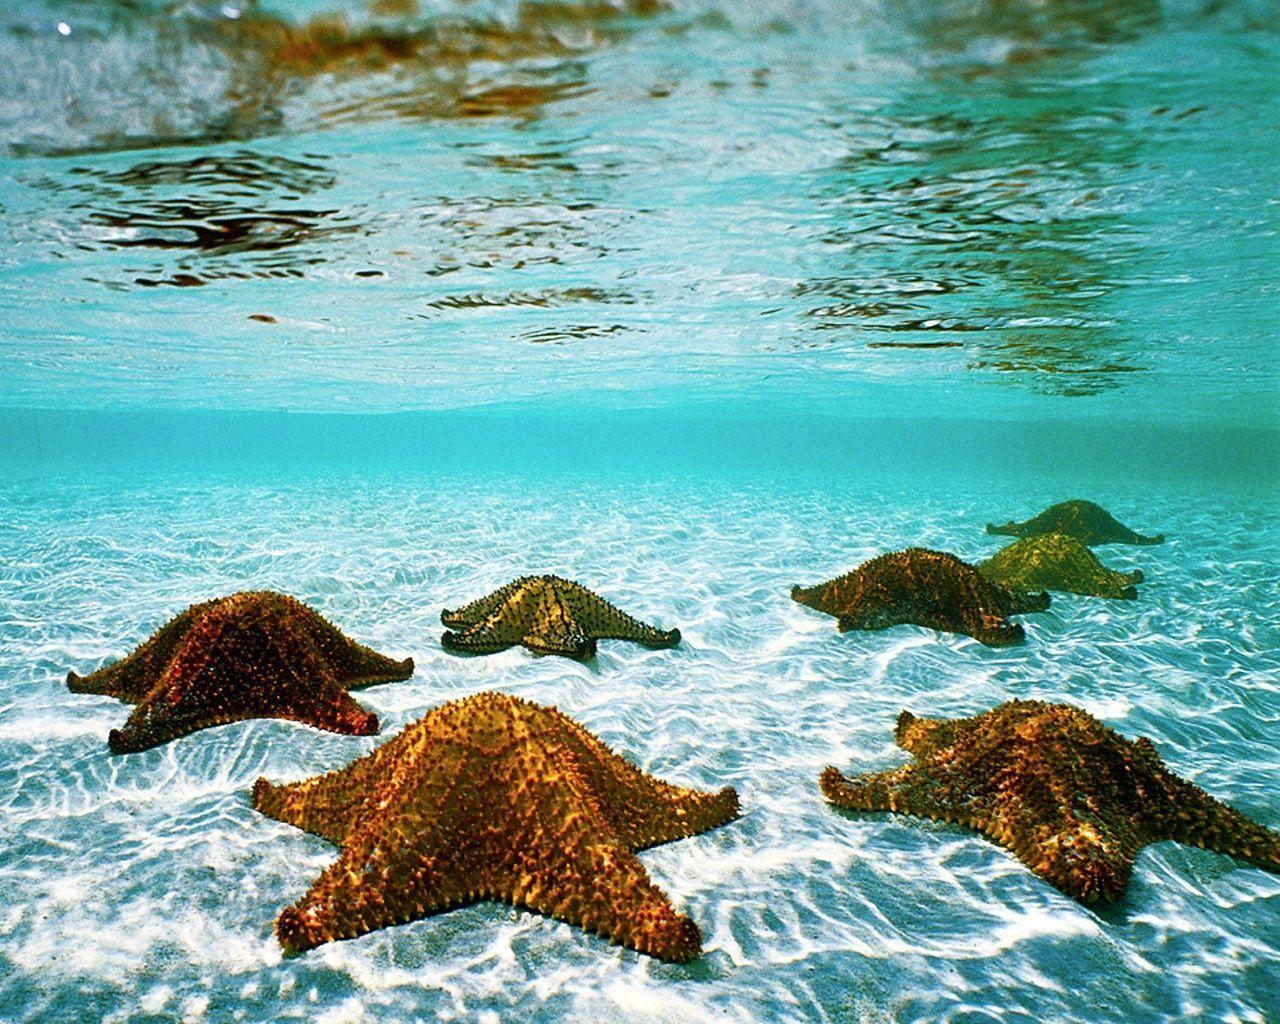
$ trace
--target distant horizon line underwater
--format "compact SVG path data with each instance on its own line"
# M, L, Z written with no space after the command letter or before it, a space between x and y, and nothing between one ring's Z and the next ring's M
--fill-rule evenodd
M1267 0L522 0L37 0L0 15L0 894L0 1024L499 1022L1224 1022L1280 1022L1280 302L1280 132L1280 9Z

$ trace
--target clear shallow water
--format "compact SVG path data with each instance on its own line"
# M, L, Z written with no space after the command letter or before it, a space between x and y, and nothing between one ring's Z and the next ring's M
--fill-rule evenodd
M965 830L887 816L843 816L822 803L815 777L825 763L865 771L902 762L890 735L898 710L961 716L1017 696L1074 701L1129 735L1149 735L1174 769L1274 828L1279 656L1276 512L1260 500L1188 502L1183 491L1114 488L1114 507L1129 521L1170 534L1162 549L1104 548L1108 565L1143 568L1149 581L1134 605L1060 596L1047 614L1027 617L1028 645L1003 651L909 627L878 634L838 636L831 621L789 601L788 585L824 578L886 548L924 542L977 558L999 546L981 527L992 515L1045 500L1042 487L922 489L908 481L758 484L681 480L565 484L548 493L517 477L396 478L283 483L174 477L161 485L32 482L8 490L1 529L0 671L7 683L0 739L3 814L0 1016L15 1020L406 1020L433 1019L830 1021L1267 1019L1277 1004L1280 878L1214 854L1164 843L1145 850L1125 900L1103 912L1085 909L1038 881L1005 852ZM390 735L436 703L494 686L559 706L645 768L682 783L739 788L745 815L717 831L643 854L652 875L704 929L706 956L690 967L665 966L551 921L495 905L476 906L282 961L271 921L335 855L331 846L255 814L247 796L254 778L292 779L340 765L375 744L266 720L220 728L135 757L107 757L104 738L128 708L107 698L68 697L61 677L123 650L186 602L246 586L282 588L312 603L363 640L418 661L413 679L362 692ZM665 653L606 643L594 668L517 652L463 660L440 651L438 610L523 572L553 569L596 584L625 607L682 629L686 643Z
M1078 703L1128 735L1149 735L1172 768L1275 828L1280 674L1276 304L1279 21L1271 2L835 3L376 3L201 4L40 2L0 12L0 984L0 1021L477 1020L890 1021L1274 1019L1280 1008L1280 880L1212 854L1163 843L1144 852L1126 899L1101 913L1072 904L982 839L942 825L831 812L815 789L822 765L866 771L902 762L890 735L898 710L960 716L1027 695ZM389 735L443 700L494 687L558 705L643 766L681 783L740 788L745 817L723 829L643 855L656 881L703 926L707 955L693 967L666 966L508 907L478 906L282 961L270 922L335 855L327 845L253 813L247 792L257 775L293 779L345 763L374 744L265 721L212 730L143 756L107 757L104 737L127 707L65 692L63 676L122 653L189 601L248 587L278 587L312 603L360 639L419 662L413 680L364 692ZM1019 649L1001 651L912 628L845 638L786 594L891 548L924 543L976 558L996 549L981 526L1074 495L1098 498L1133 526L1170 535L1162 549L1104 549L1104 561L1149 576L1135 605L1060 597ZM438 650L438 610L528 570L569 574L687 638L671 653L607 644L594 668L509 653L461 661Z

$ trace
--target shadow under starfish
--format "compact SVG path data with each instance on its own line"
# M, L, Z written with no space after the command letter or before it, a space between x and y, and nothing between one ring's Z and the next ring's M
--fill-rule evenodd
M920 548L912 548L876 557L847 574L809 588L794 586L790 592L793 600L838 618L838 630L877 630L904 624L914 624L943 631L968 635L991 647L1020 643L1025 637L1023 626L1009 621L1008 616L1047 609L1051 601L1047 592L1029 593L1006 588L989 580L953 554Z
M1280 873L1280 836L1168 771L1149 739L1128 740L1076 707L1032 701L1010 701L980 716L962 719L920 719L903 710L894 733L897 743L915 756L913 764L849 779L830 766L820 775L821 790L828 801L841 808L865 811L889 811L954 822L976 830L1012 851L1038 876L1083 903L1119 898L1128 883L1137 854L1148 844L1169 839L1225 853Z
M108 743L115 753L138 752L205 728L258 717L289 719L341 734L368 735L378 733L379 720L351 697L348 690L411 677L414 666L412 658L397 662L353 641L308 606L287 595L271 592L243 592L188 607L123 659L83 677L71 671L66 679L71 692L108 695L137 706L122 728L110 730Z
M281 912L275 928L282 947L294 953L481 900L497 900L571 923L619 944L670 961L687 961L699 955L702 940L696 923L674 911L666 895L651 882L635 851L707 831L738 816L738 797L731 787L712 793L673 786L635 768L558 710L490 691L441 706L368 755L335 772L280 787L259 778L252 799L257 810L342 846L342 852L299 902Z
M595 657L598 639L628 640L655 649L675 647L682 637L678 629L664 630L648 625L624 613L580 584L552 575L521 577L486 596L457 609L441 611L441 622L450 629L442 635L442 647L454 653L489 654L520 644L534 653L558 655L583 660Z

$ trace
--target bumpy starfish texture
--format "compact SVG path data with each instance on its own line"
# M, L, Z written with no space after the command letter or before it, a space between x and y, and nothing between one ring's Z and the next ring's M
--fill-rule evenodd
M1012 851L1036 874L1071 897L1086 902L1118 898L1127 886L1137 854L1146 844L1169 839L1226 853L1272 871L1280 871L1280 836L1168 771L1148 739L1128 740L1077 707L1034 701L1011 701L973 719L919 719L905 711L898 717L896 741L915 756L914 764L848 779L832 766L825 769L819 782L827 800L839 807L864 811L889 811L954 822L979 831Z
M987 524L986 529L989 534L1030 537L1056 533L1072 537L1089 546L1112 543L1139 545L1154 545L1164 543L1164 534L1152 537L1141 535L1123 525L1097 504L1081 500L1072 500L1053 505L1038 515L1022 523L1010 522L1003 525Z
M712 793L677 787L645 774L609 750L597 738L555 709L492 691L440 706L372 753L333 773L279 787L259 778L252 795L256 809L342 846L342 852L299 902L280 913L275 930L283 948L296 952L481 900L498 900L576 925L623 946L667 960L684 961L699 955L701 939L696 923L674 911L666 895L651 882L634 851L708 831L737 816L738 796L731 787Z
M346 690L407 678L413 673L413 660L395 661L351 640L313 610L290 596L271 592L243 592L187 608L126 657L83 677L71 671L66 680L72 692L108 695L138 705L122 728L110 731L109 744L114 753L138 752L205 728L257 717L289 719L345 735L372 735L378 731L378 718L355 701Z
M978 571L992 581L1007 588L1025 590L1039 588L1107 598L1135 599L1138 595L1135 585L1143 581L1143 573L1139 570L1127 573L1107 569L1087 545L1077 539L1061 534L1047 534L1020 539L977 566Z
M1023 627L1008 620L1008 616L1048 608L1049 594L1012 591L992 582L952 554L917 547L876 557L849 573L810 588L792 587L793 600L837 617L839 631L876 630L909 623L970 636L989 646L1003 646L1023 641Z
M615 639L632 641L651 648L672 648L680 642L679 629L661 630L634 619L579 584L553 575L522 577L457 610L443 610L441 622L451 630L442 635L442 645L448 650L465 653L493 653L519 644L536 653L553 654L583 660L595 656L598 639Z

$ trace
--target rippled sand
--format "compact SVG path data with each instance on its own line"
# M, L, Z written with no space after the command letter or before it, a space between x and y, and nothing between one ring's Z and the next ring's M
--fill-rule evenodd
M280 1020L967 1021L1187 1019L1265 1021L1280 1003L1280 878L1195 849L1160 843L1142 853L1126 899L1109 909L1084 909L1036 879L1003 850L958 828L895 817L842 815L822 804L815 778L824 764L865 771L902 762L891 735L897 712L968 715L1015 696L1074 701L1129 736L1149 735L1172 769L1277 829L1275 728L1280 716L1280 522L1264 502L1228 494L1116 492L1104 497L1123 521L1170 536L1163 548L1101 548L1105 563L1147 573L1137 603L1057 596L1049 613L1024 618L1030 642L1004 651L913 627L839 636L832 621L788 600L789 584L825 578L881 551L919 542L977 558L1000 546L981 529L992 516L1033 510L1059 492L900 485L731 485L698 480L543 487L529 478L432 480L411 476L261 484L175 477L132 486L89 479L6 484L0 492L0 847L0 1018L16 1021ZM282 960L271 921L335 855L331 846L252 812L248 791L258 774L285 781L343 764L440 702L489 687L557 705L645 768L683 784L738 787L745 816L722 829L642 855L654 878L704 929L705 956L690 966L664 965L546 919L487 903ZM361 640L418 662L414 678L360 694L385 723L383 737L361 741L264 720L207 731L140 756L109 757L105 734L128 713L125 704L66 692L63 676L122 653L187 602L252 585L297 594ZM684 644L668 652L606 642L591 667L513 650L490 658L456 659L440 650L438 611L528 570L571 574L642 617L682 628Z

